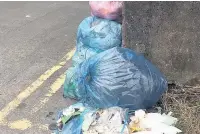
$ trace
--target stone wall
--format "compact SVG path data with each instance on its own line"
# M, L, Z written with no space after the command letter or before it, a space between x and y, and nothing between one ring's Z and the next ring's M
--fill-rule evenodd
M170 83L174 82L177 84L181 85L185 84L190 85L195 85L199 83L200 69L200 2L137 2L131 1L129 2L124 2L124 9L123 13L124 17L124 27L123 25L124 41L126 47L130 48L145 55L148 59L158 66L158 67L166 76L169 82Z

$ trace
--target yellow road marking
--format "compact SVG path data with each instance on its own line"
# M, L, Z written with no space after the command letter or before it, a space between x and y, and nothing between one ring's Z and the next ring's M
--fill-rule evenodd
M60 89L64 82L65 76L65 74L61 74L59 78L57 78L55 82L50 86L50 90L49 91L45 96L44 98L40 99L40 101L39 105L35 105L31 111L31 115L33 114L43 107L49 100L51 96L52 96ZM13 122L6 123L8 127L12 129L25 130L34 126L38 127L40 129L48 131L48 127L47 123L46 125L39 124L33 125L32 124L29 120L25 119L20 119L22 120L18 120Z
M29 120L25 119L20 119L22 120L13 121L15 122L8 123L8 126L12 129L25 130L28 128L29 128L33 125L32 124Z
M19 120L11 122L8 123L8 122L3 125L7 125L9 128L14 129L21 130L25 130L32 127L36 127L42 130L46 131L50 130L48 128L48 124L43 124L37 123L39 124L34 124L30 121L26 119L23 119Z
M75 49L72 50L64 56L58 64L54 66L50 69L48 70L43 74L35 81L28 87L24 90L9 103L0 111L0 124L2 124L6 122L5 119L10 113L11 112L17 108L21 102L31 95L34 92L39 88L37 87L40 87L44 82L46 80L53 74L63 66L67 61L67 60L71 59L71 58L74 53Z
M49 100L52 95L53 97L53 93L54 94L60 89L64 82L65 76L65 74L63 74L58 78L57 78L55 82L50 86L50 89L48 93L44 95L46 96L45 97L41 99L40 98L40 102L39 105L37 105L33 106L33 108L30 113L31 113L31 115L35 113L43 107Z

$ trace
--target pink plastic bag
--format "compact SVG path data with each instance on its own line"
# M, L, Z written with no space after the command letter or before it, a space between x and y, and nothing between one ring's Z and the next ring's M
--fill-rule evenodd
M90 1L89 4L91 8L91 13L93 16L97 16L98 17L107 19L112 20L120 21L121 23L122 15L122 6L123 2L121 1Z

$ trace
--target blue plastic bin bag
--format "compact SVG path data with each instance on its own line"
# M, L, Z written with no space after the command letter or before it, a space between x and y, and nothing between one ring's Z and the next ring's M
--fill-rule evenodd
M64 97L67 98L65 97L76 99L78 99L77 92L76 94L76 89L77 85L75 81L76 76L76 72L75 70L78 65L82 62L94 55L98 54L99 52L100 51L91 48L87 46L85 46L81 43L78 44L80 44L79 47L76 48L76 51L72 58L72 61L73 67L71 67L66 71L66 75L64 85Z
M134 51L126 48L116 47L100 53L92 57L85 61L80 64L76 71L78 76L76 80L78 85L77 91L80 96L83 103L86 103L93 107L104 108L114 106L118 106L126 108L130 108L132 110L148 108L154 105L159 99L162 94L167 88L167 82L162 73L151 63L147 60L141 55L137 55Z
M98 49L101 51L107 50L114 47L121 46L122 42L122 35L121 24L118 23L114 21L103 19L91 16L86 18L80 23L80 24L78 28L77 37L77 45L79 45L79 42L82 42L83 44L88 46L94 49Z
M77 46L76 51L72 58L72 62L73 66L76 66L85 60L91 57L92 56L97 54L101 52L101 51L91 48L88 46L82 44L84 43L80 42L79 42Z
M78 99L77 92L76 94L77 90L76 92L77 86L77 82L75 81L76 77L76 67L70 67L66 72L66 74L64 84L64 93L63 95L66 99L66 97L74 99Z

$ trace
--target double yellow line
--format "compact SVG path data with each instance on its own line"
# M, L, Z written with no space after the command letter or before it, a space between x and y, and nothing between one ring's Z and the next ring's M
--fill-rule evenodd
M64 56L56 65L49 69L45 72L35 81L29 86L26 89L22 90L20 94L18 95L10 102L0 111L0 125L6 125L10 127L11 128L24 130L26 128L31 126L31 122L25 119L19 120L21 121L12 122L8 122L7 119L6 119L9 114L13 111L26 99L40 87L45 81L57 71L63 67L67 62L67 61L71 59L71 58L74 53L75 49L73 49ZM35 105L31 111L31 114L33 114L43 107L49 100L50 97L58 91L64 82L65 75L63 73L50 87L50 89L48 93L42 98L41 97L39 105ZM21 124L21 126L18 125Z

